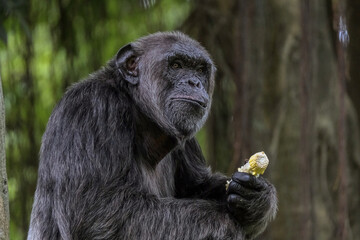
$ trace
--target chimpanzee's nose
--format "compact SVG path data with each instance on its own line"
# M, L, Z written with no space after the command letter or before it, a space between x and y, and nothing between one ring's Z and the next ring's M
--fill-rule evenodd
M189 79L188 82L189 85L193 87L200 88L201 86L201 84L199 80L197 79Z

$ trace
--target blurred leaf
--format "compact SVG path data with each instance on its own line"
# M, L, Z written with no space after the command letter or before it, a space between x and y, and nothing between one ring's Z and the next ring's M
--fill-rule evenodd
M2 40L5 44L6 46L7 44L7 34L5 29L3 25L0 25L0 40Z

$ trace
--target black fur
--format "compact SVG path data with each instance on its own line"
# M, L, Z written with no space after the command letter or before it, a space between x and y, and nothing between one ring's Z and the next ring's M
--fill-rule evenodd
M227 178L220 174L212 174L205 162L199 146L193 136L205 121L210 108L213 89L215 68L209 55L197 42L178 32L152 34L122 48L106 67L93 74L87 79L71 87L53 111L44 134L41 148L38 180L28 239L192 239L251 239L263 231L269 221L275 216L277 201L274 187L261 177L257 178L241 173L234 173L228 192L224 191Z

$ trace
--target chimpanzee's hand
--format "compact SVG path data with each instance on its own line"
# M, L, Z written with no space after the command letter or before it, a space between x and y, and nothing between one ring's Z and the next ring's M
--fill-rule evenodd
M227 191L227 201L229 210L233 215L243 226L250 225L255 225L267 222L273 218L276 212L277 204L275 187L262 177L256 177L247 173L237 172L233 174L233 175Z

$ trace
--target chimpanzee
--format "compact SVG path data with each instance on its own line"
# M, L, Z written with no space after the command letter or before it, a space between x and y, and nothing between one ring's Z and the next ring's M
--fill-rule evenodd
M228 177L218 173L213 174L207 166L200 148L194 136L204 123L209 113L214 85L215 66L207 51L196 41L179 32L154 33L141 38L121 48L116 55L107 65L84 80L70 87L53 111L42 139L38 177L28 239L64 240L121 239L137 240L184 239L252 239L263 231L268 223L276 215L277 203L275 188L264 178L237 172L233 175L228 190L224 189Z

